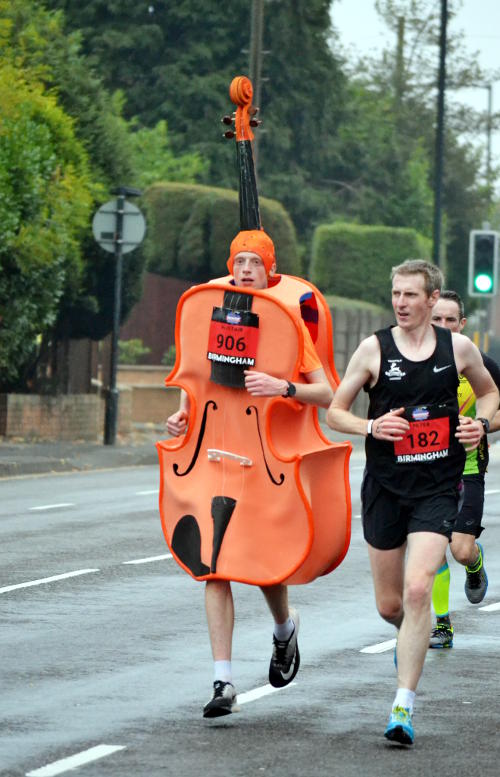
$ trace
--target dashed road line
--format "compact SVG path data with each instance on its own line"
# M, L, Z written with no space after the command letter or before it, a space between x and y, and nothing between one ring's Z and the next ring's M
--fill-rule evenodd
M263 697L290 687L296 685L296 682L292 682L282 688L276 688L268 684L237 695L237 704L239 705L251 702Z
M500 493L500 489L492 489L490 490L485 490L485 496L489 495L498 494Z
M106 745L102 744L88 749L74 755L59 760L40 768L27 772L25 777L53 777L88 763L110 755L126 748L125 746L111 745Z
M159 490L157 487L156 489L148 490L146 490L135 492L136 495L150 495L154 494L158 495L159 494Z
M4 593L15 590L39 585L52 582L100 571L99 569L82 569L49 577L26 582L12 585L0 588L0 593Z
M491 612L500 610L500 602L496 603L494 603L484 606L478 608L478 610L482 611Z
M58 503L54 504L35 506L28 509L31 511L42 511L46 510L57 509L71 506L75 506L75 503Z
M157 561L165 559L169 559L173 557L170 553L146 558L138 559L122 562L122 564L127 565L132 565L143 564Z
M394 648L396 644L396 640L394 637L393 639L362 648L359 652L373 654L385 652L390 650Z

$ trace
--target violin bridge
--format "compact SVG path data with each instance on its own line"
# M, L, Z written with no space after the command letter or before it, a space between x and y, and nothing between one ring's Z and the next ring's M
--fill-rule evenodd
M231 452L218 449L207 449L208 459L209 461L218 462L223 458L225 458L239 462L240 466L249 467L253 465L253 461L247 457L236 454Z

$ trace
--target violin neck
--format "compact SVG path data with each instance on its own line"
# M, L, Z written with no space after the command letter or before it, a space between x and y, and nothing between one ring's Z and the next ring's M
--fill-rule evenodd
M237 141L237 153L239 173L240 211L240 230L261 230L260 212L251 140Z

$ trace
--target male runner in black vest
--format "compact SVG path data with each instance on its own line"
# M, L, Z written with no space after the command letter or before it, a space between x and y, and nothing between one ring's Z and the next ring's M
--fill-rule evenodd
M362 513L364 536L368 543L378 612L399 630L397 646L398 689L385 735L389 740L404 744L413 744L412 714L415 693L427 651L431 621L430 604L433 580L450 539L457 513L458 491L465 460L465 449L475 448L484 434L483 418L490 422L498 407L499 395L476 347L468 338L431 325L432 310L440 294L443 278L439 268L423 260L408 260L392 270L392 302L397 324L365 339L353 355L327 414L327 422L334 430L366 436L366 467L362 490ZM457 399L458 373L467 377L476 395L476 419L459 416ZM363 387L371 397L367 420L353 414L349 409Z

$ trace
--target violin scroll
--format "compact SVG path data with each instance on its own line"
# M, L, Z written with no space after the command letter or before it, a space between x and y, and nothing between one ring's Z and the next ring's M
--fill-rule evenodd
M252 130L260 125L261 121L255 117L259 109L252 105L253 89L250 79L245 76L237 76L232 80L229 91L230 99L237 106L234 116L225 115L221 120L224 125L229 126L234 123L234 130L228 129L223 133L223 137L230 139L236 137L236 141L251 141L254 137Z

